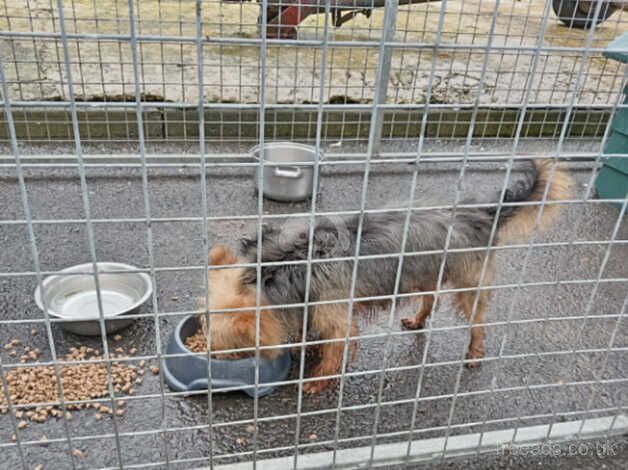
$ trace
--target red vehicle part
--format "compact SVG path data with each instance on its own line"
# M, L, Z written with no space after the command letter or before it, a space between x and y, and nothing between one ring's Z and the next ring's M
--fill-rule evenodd
M269 0L267 8L267 24L266 37L271 38L293 39L297 37L297 26L310 15L325 11L327 0ZM387 0L329 0L333 26L338 27L352 19L359 14L370 15L373 8L386 6ZM399 0L400 5L425 3L439 0ZM229 1L244 1L242 0L225 0Z
M300 5L301 6L268 7L267 14L267 29L266 36L269 38L275 38L292 39L297 37L297 32L296 27L308 16L317 12L317 7L308 7Z
M267 22L266 37L273 38L293 39L297 37L296 27L306 18L312 14L324 12L327 0L268 0L267 5ZM597 23L603 22L618 9L628 10L628 0L553 0L552 5L561 22L570 27L581 28L590 28L593 24L593 13L597 2L602 1L603 3L597 19ZM385 6L388 0L329 0L332 22L336 28L360 14L370 16L372 9ZM399 0L399 5L418 4L439 1L441 0ZM243 2L252 0L222 0L226 2Z

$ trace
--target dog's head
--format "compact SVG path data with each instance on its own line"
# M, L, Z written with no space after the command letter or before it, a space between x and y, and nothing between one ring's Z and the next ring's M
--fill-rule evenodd
M234 267L239 261L230 248L224 245L216 245L210 251L208 259L208 263L210 267L208 274L209 282L209 308L212 310L218 310L238 308L249 306L255 307L255 296L253 291L243 285L241 280L244 269L240 267Z
M254 287L243 283L244 268L232 265L246 262L237 258L228 246L216 245L210 251L208 261L210 267L208 275L209 279L209 310L211 314L211 347L213 351L242 348L250 348L255 347L256 330L256 315L257 295ZM285 335L281 323L273 311L263 309L260 313L260 345L275 345L284 342ZM281 351L277 349L271 349L262 353L268 357L274 357ZM201 324L205 327L206 315L200 314ZM240 309L236 312L219 312L219 310ZM267 303L262 297L261 304Z

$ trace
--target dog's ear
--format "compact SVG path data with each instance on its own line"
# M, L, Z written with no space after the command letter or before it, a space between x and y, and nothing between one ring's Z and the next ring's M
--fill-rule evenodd
M246 255L252 252L256 249L258 242L257 232L251 237L247 237L240 239L240 248L242 253ZM272 225L268 224L262 224L262 240L271 235L276 233L277 231Z
M210 250L208 260L208 264L214 266L234 264L237 262L237 259L232 252L228 246L222 245L216 245Z
M256 239L248 238L244 238L240 239L240 245L241 253L244 254L248 254L249 250L253 248L257 245L257 243Z

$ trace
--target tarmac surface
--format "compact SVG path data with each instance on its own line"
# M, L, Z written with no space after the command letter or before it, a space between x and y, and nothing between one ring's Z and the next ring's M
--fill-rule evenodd
M479 370L461 369L459 362L466 348L468 331L446 295L431 323L437 331L391 336L388 366L396 369L385 373L377 443L407 439L419 375L424 374L416 414L414 439L444 436L448 432L452 435L618 414L628 403L626 381L628 377L628 331L617 317L625 303L628 225L621 220L615 239L625 241L608 246L619 217L617 208L594 202L569 204L546 233L535 235L534 243L577 241L571 246L533 246L524 270L527 246L497 251L494 286L542 282L535 286L495 288L487 319L500 324L487 326L487 360ZM163 404L159 379L149 374L128 403L125 417L96 421L91 410L78 411L68 424L73 448L82 449L83 457L74 460L79 469L118 466L115 433L117 428L124 467L163 468L168 460L173 468L204 466L211 451L216 464L249 459L255 446L260 459L293 453L299 399L294 385L283 386L257 403L240 392L213 395L213 440L209 434L207 396L173 396L167 388ZM200 221L184 219L201 216L199 168L150 168L148 172L149 200L153 218L183 218L152 223L154 263L157 268L185 268L181 270L159 270L155 278L161 343L165 345L182 312L196 310L196 297L203 295L203 272L196 268L205 262ZM298 442L304 452L331 450L336 431L344 447L370 445L373 432L388 313L386 305L361 321L361 333L375 336L360 341L357 358L349 365L342 396L343 409L336 430L339 389L333 387L318 395L303 397ZM42 361L51 358L43 325L10 321L42 318L32 296L36 286L26 225L23 212L14 167L0 167L0 321L0 345L16 337L43 351ZM34 226L42 271L51 271L90 261L84 213L76 168L28 168L24 169L32 217L38 222ZM149 267L145 223L132 220L145 217L141 173L138 168L87 168L88 193L94 225L97 260L126 262L140 267ZM214 167L207 170L208 216L227 216L209 224L209 243L237 244L237 239L255 229L254 220L229 220L228 216L257 214L257 199L250 167ZM19 434L28 468L68 468L70 460L63 422L54 419L42 424L31 423ZM605 460L585 456L556 459L526 455L466 458L444 462L444 468L530 468L534 465L549 468L615 468L627 456L624 445L618 455ZM359 208L364 165L324 166L317 205L319 211L352 210ZM367 207L376 208L408 197L413 166L388 163L372 166L369 182ZM424 163L415 188L421 204L428 200L443 204L453 203L460 164ZM505 170L502 164L469 162L463 182L463 197L492 195L501 187ZM141 318L123 333L122 346L138 348L137 357L154 356L157 348L154 318ZM0 451L3 468L19 468L20 461L8 415L0 415ZM592 177L591 163L570 163L576 196L581 198ZM98 340L71 335L54 326L54 344L59 353L79 344L98 345ZM265 201L265 214L307 212L310 203L284 204ZM399 317L413 313L411 302L402 302L393 323L393 333L401 332ZM534 153L551 147L548 141L524 143L520 150ZM564 153L595 149L596 142L565 144ZM41 153L72 153L72 148L48 146L28 150ZM16 361L0 350L4 368ZM134 149L122 146L105 151L123 154ZM459 151L450 143L427 148ZM163 146L148 151L175 152L176 146ZM495 144L492 149L508 151L509 143ZM260 420L255 444L254 411ZM297 359L290 378L299 378ZM95 154L104 150L85 147L86 154ZM420 365L429 340L425 368ZM400 144L396 148L408 150L413 143ZM32 328L39 330L39 336L29 336ZM153 312L149 302L141 312Z

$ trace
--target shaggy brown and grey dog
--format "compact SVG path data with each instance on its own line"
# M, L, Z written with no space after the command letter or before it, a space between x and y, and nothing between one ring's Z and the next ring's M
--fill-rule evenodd
M348 300L351 296L353 262L345 259L355 255L359 217L355 216L316 219L313 235L312 259L317 260L311 267L310 302L342 300L338 302L320 303L309 308L307 329L322 339L337 339L318 346L319 360L311 372L311 377L323 377L338 374L342 360L345 334L358 335L357 325L354 320L348 330ZM209 271L209 309L214 310L242 308L251 310L216 314L211 317L211 345L213 351L255 347L256 320L255 316L257 268L229 268L230 265L257 262L258 237L242 240L239 255L221 244L210 251L209 264L220 268ZM456 251L467 248L487 247L496 211L495 205L483 208L457 207L447 254L443 279L455 288L468 289L455 294L456 305L472 324L467 366L475 368L484 354L484 323L489 294L488 290L477 291L486 250ZM261 269L261 303L266 306L304 303L307 269L306 264L280 263L308 259L309 228L307 223L294 223L278 227L264 226L262 240L262 262L281 262ZM358 264L355 297L389 296L393 294L399 259L394 254L401 251L405 212L365 214L359 255L392 255L375 259L361 259ZM435 291L452 212L450 208L412 212L405 249L406 253L427 252L404 256L399 287L399 293ZM546 200L562 200L568 197L569 177L549 161L522 160L522 176L509 185L503 203L541 201L546 190ZM260 346L273 346L301 339L304 314L304 307L290 308L260 310ZM498 222L498 239L529 235L534 226L539 204L518 205L503 205ZM422 328L433 307L434 295L425 294L415 318L402 319L403 327L411 329ZM554 218L559 204L549 204L543 208L540 229ZM321 391L330 383L328 379L305 382L304 391L310 393ZM492 263L490 259L481 285L491 285ZM273 357L280 353L280 348L261 350L266 357ZM357 301L356 308L367 303Z

